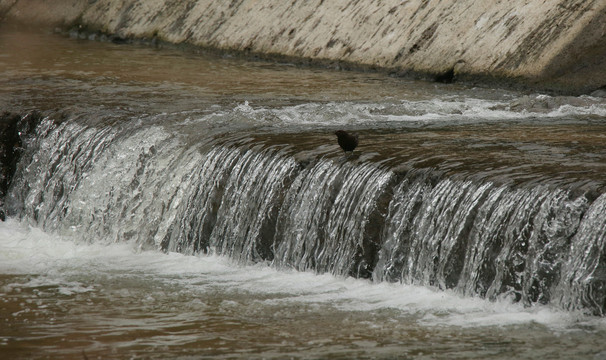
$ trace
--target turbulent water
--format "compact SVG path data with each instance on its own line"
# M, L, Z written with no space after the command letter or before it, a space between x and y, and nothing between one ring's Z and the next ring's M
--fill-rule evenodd
M9 219L0 225L1 350L18 357L73 356L160 357L324 357L527 358L606 357L601 339L606 333L606 276L604 258L606 235L606 102L603 98L550 96L459 85L436 85L370 74L299 68L133 45L124 46L50 35L6 31L0 38L0 108L22 114L19 160L4 203ZM358 132L361 143L353 154L342 154L332 133L339 128Z

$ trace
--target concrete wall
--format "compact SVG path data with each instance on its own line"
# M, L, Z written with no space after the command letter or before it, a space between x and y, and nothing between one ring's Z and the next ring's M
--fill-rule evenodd
M5 18L28 22L32 20L64 25L77 23L88 28L127 37L158 37L169 42L301 59L323 62L338 62L364 67L380 68L400 73L442 74L452 70L458 79L493 81L516 81L533 87L557 89L568 92L587 92L606 85L606 0L520 0L500 1L452 0L265 0L18 0L0 0L0 12Z

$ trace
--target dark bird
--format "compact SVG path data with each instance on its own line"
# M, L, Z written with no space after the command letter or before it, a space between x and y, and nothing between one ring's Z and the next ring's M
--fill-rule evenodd
M358 135L356 134L350 134L343 130L339 130L334 133L337 137L338 139L338 143L342 149L346 152L353 152L353 150L357 147L358 143Z

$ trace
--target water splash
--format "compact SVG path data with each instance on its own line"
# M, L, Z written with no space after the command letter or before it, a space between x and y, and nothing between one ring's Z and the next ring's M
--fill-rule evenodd
M571 117L581 117L598 119L606 115L606 101L600 98L584 97L553 97L545 95L534 95L514 98L497 100L462 97L449 98L445 96L439 98L375 102L315 102L279 107L267 107L246 101L237 105L229 111L222 111L208 115L206 119L213 122L230 122L235 118L247 123L258 125L267 125L280 128L305 125L344 126L382 125L404 123L433 123L437 122L454 123L468 122L473 123L478 121L487 122L526 119L567 119Z
M202 136L197 143L168 127L131 121L117 126L93 126L71 121L57 125L46 119L39 127L38 136L28 144L10 193L11 213L55 233L80 233L90 242L132 242L135 246L187 253L211 252L229 256L241 263L270 262L276 267L335 274L341 276L371 277L378 282L398 282L448 289L464 295L493 299L508 298L527 304L553 304L572 310L585 309L597 315L605 312L603 257L606 223L603 218L606 199L595 187L556 182L503 183L465 173L454 175L431 168L393 168L358 157L335 158L318 149L308 158L294 156L289 146L228 134Z
M286 195L279 216L276 237L276 256L274 263L279 266L287 266L302 270L312 269L318 272L330 272L334 274L345 275L368 276L374 265L373 258L379 245L378 234L372 229L379 205L378 201L392 177L391 173L369 164L355 166L348 162L336 163L332 161L322 160L310 166L298 175Z

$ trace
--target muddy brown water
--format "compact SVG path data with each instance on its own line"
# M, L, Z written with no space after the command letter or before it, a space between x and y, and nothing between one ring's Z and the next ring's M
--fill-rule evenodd
M417 358L421 359L606 358L606 324L602 318L547 305L512 303L508 297L491 301L415 284L385 283L271 267L266 263L242 264L217 255L185 255L140 249L129 243L96 244L84 233L44 228L28 217L14 216L0 225L0 354L7 358L281 358ZM606 99L593 97L561 97L455 84L449 85L412 81L374 73L346 72L253 61L172 48L133 44L120 45L47 32L0 28L0 110L18 112L37 110L92 127L124 126L125 131L152 124L177 135L184 144L197 147L208 134L231 144L278 148L302 163L324 159L362 164L371 163L397 173L414 168L430 168L447 176L521 186L540 184L553 188L572 188L602 194L606 181ZM332 133L341 127L360 133L360 147L345 161Z

